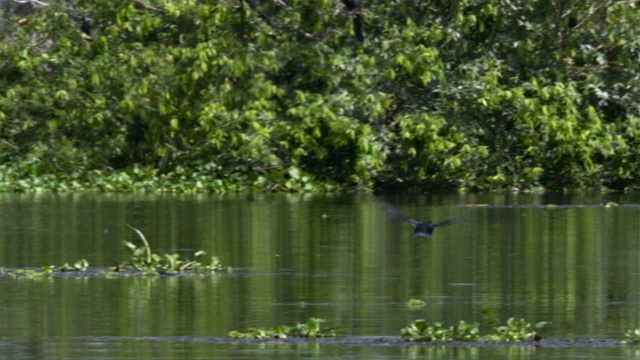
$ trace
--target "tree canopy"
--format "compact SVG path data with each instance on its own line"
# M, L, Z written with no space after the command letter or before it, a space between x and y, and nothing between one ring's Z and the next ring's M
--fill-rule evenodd
M0 32L0 190L66 189L200 191L227 191L247 189L274 191L310 191L353 189L441 191L459 189L634 189L640 181L640 14L634 1L522 0L392 1L211 0L87 0L79 1L33 1L27 14L4 7Z

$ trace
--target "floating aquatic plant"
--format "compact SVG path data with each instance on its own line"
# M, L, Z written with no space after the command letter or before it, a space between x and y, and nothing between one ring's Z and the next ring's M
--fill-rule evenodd
M640 343L640 328L636 328L638 329L630 329L626 331L625 338L622 342L622 343L627 344L635 344Z
M90 269L88 260L82 259L70 264L66 263L61 266L48 265L37 268L26 268L7 270L0 267L0 276L28 278L38 278L56 275L65 272L72 276L91 272L91 275L108 276L114 276L118 274L205 274L229 270L229 268L222 265L219 258L214 256L210 257L208 263L204 263L201 259L207 254L203 251L196 251L192 259L182 259L178 253L172 253L160 255L152 252L149 242L141 231L133 227L128 226L137 233L144 245L138 246L131 242L123 241L124 245L130 252L129 259L112 268L98 268Z
M551 322L538 322L532 329L532 324L521 318L516 318L512 317L507 320L506 324L495 328L496 333L485 336L482 340L488 341L518 342L532 340L537 341L541 340L541 338L535 329L541 329Z
M424 307L428 304L424 301L425 300L412 298L408 302L407 300L406 306L410 309L419 309Z
M480 340L479 331L479 325L476 323L467 323L462 319L457 325L451 326L447 326L440 322L431 323L423 319L415 320L415 321L407 327L401 330L402 337L406 340L411 341L425 341L429 342L438 341L476 341Z
M298 323L297 325L293 326L280 325L273 328L250 328L244 331L231 331L228 335L234 338L247 339L279 339L291 337L304 337L308 338L331 337L337 336L341 327L337 326L328 328L321 326L326 320L318 318L311 318L305 323Z
M145 273L182 273L188 271L199 272L213 272L227 270L221 264L220 259L214 256L210 258L209 264L204 264L198 260L206 254L204 251L195 251L193 260L185 260L181 259L179 254L175 253L160 255L152 252L149 242L141 231L129 225L128 226L136 232L143 243L143 246L137 246L131 242L125 241L123 243L130 251L131 255L128 261L117 266L114 271L131 270L131 269Z
M85 272L89 269L89 264L87 260L86 259L82 259L78 261L77 261L71 265L67 263L63 264L60 268L60 271L74 271ZM43 271L48 272L46 271L48 270L43 267ZM51 268L49 272L50 273L54 270Z
M535 341L542 340L536 330L541 329L550 322L539 322L535 326L521 318L512 317L508 319L505 325L494 326L495 333L484 335L480 335L480 328L478 323L468 323L461 319L458 324L451 326L447 326L441 322L435 322L431 323L422 319L416 320L407 327L401 330L402 337L406 340L411 341L476 341L499 342L518 342L531 340ZM485 312L485 316L489 319L489 325L495 325L499 321L489 312ZM638 337L640 340L640 328L638 331Z

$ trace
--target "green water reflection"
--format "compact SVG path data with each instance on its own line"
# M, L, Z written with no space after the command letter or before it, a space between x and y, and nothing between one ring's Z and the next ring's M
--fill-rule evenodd
M223 263L234 268L231 273L210 277L176 277L0 279L0 340L7 351L51 351L69 359L95 345L112 358L146 358L161 354L166 357L233 357L237 353L259 353L261 358L293 352L322 357L354 356L466 358L494 357L529 358L531 348L461 348L385 347L376 351L356 346L293 346L208 344L195 341L132 341L141 338L174 338L203 339L224 336L231 330L296 323L311 317L326 318L329 326L342 325L345 336L398 335L400 329L418 317L454 323L459 320L482 321L482 310L490 310L503 320L514 315L532 321L553 321L543 335L553 337L622 338L626 329L640 327L640 205L635 195L476 195L392 197L381 199L367 195L235 195L231 196L141 195L56 195L0 194L0 267L59 265L85 258L94 266L109 266L128 257L122 241L138 241L128 224L143 230L155 251L183 252L187 256L200 249L220 257ZM411 239L412 227L389 216L376 204L383 199L419 219L463 218L464 222L436 230L433 239ZM580 357L586 352L616 352L612 356L631 357L632 348L562 349L567 357ZM427 301L426 307L414 311L404 304L413 297ZM613 201L621 206L600 206ZM549 207L545 204L562 204L568 206Z
M63 339L56 338L39 341L7 344L3 344L0 358L23 359L48 358L73 359L78 358L107 359L260 359L305 358L340 359L586 359L635 359L640 358L640 351L635 347L576 347L512 346L490 347L473 346L465 347L431 346L359 346L310 343L298 344L280 343L276 342L256 344L223 344L191 339L167 339L161 338L147 339L95 338Z

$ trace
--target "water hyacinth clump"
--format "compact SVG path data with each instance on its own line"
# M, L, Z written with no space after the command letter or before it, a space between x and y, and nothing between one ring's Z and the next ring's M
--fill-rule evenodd
M428 304L424 301L425 300L412 298L413 299L408 300L406 304L406 307L410 309L415 310L420 309L426 306Z
M498 326L494 326L495 333L484 335L480 335L480 327L478 323L468 323L462 320L457 324L449 327L441 322L429 322L423 319L416 320L407 327L403 328L401 331L402 338L409 341L442 342L455 341L517 342L526 341L539 341L541 338L535 329L541 329L550 322L539 322L535 326L521 318L515 318L513 317L508 319L505 325ZM491 318L492 323L496 318Z
M115 271L130 270L153 274L158 273L167 273L171 274L178 273L183 273L189 271L197 273L208 273L228 270L228 268L223 267L219 259L215 256L210 258L209 264L204 264L198 260L206 254L204 251L198 251L194 253L194 259L190 260L186 259L181 259L179 254L175 253L161 255L152 252L148 241L143 233L139 230L131 226L128 226L137 233L139 237L143 242L143 246L139 246L127 241L122 242L130 252L130 259L122 264L116 266Z
M233 338L246 339L282 339L292 337L314 338L331 337L337 336L341 328L340 326L328 327L323 327L322 324L327 320L318 318L311 318L305 323L299 323L294 326L290 326L282 325L271 328L250 328L244 331L230 331L229 336Z
M622 342L624 344L636 344L640 343L640 328L636 328L638 329L630 329L626 331L625 338Z
M415 320L415 321L407 327L401 330L402 337L406 340L411 341L425 341L429 342L444 341L476 341L480 340L479 331L479 325L476 323L467 323L462 319L457 325L451 326L447 326L441 322L437 322L431 323L423 319Z
M4 269L0 267L0 276L19 278L39 278L57 276L85 277L92 276L137 275L152 275L175 274L187 275L192 274L210 274L230 270L229 266L225 268L218 257L212 256L207 264L201 260L206 254L204 251L196 251L192 259L182 259L179 253L156 254L152 252L149 242L140 230L128 226L135 231L143 242L143 246L138 246L131 242L123 241L124 245L130 253L129 259L119 263L114 267L109 268L103 267L91 267L85 258L72 263L65 263L61 266L47 265L36 268Z

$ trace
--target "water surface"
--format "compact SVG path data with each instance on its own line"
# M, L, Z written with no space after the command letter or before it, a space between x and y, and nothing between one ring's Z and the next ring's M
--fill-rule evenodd
M510 357L551 356L551 349L466 347L462 348L289 344L220 344L208 340L226 336L230 330L292 324L314 317L326 318L328 326L340 325L344 336L399 336L399 330L418 318L455 323L460 320L484 322L482 311L489 310L503 321L512 316L554 323L543 330L545 337L567 338L622 339L626 329L640 327L640 200L637 195L477 195L376 197L369 195L208 195L0 194L0 268L57 265L86 258L92 266L111 266L129 257L122 241L140 242L127 223L143 231L155 252L178 252L189 258L198 249L217 256L234 271L216 276L193 277L67 278L24 279L0 278L0 356L7 358L84 358L90 353L92 358L279 358L287 356L334 358L399 358L414 357L457 358ZM411 239L412 227L386 214L378 204L384 200L420 220L464 219L459 223L436 230L432 239ZM552 349L560 358L609 357L629 358L636 350L626 347ZM410 309L404 304L413 297L428 302L424 309Z

